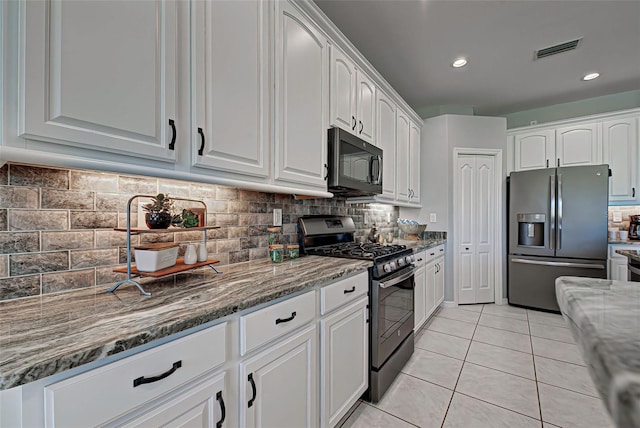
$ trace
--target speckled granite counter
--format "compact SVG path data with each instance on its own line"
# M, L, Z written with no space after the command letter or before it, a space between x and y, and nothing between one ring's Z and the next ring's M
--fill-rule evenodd
M446 239L428 239L424 240L398 240L397 243L400 244L405 245L410 248L414 248L414 252L418 252L427 249L446 243Z
M640 250L616 250L616 253L623 255L629 258L630 261L632 261L640 263Z
M146 298L133 286L122 286L115 294L105 293L107 287L77 290L70 292L27 298L0 303L0 390L22 385L185 330L311 287L366 270L371 262L364 261L313 256L309 256L275 265L267 259L225 266L222 275L215 275L209 268L184 275L180 285L167 285L160 281L145 284L145 288L154 295Z
M618 427L640 427L640 283L573 277L561 277L556 280L556 296L563 315L568 320L574 335L581 348L585 360L588 364L590 373L600 394L612 417Z

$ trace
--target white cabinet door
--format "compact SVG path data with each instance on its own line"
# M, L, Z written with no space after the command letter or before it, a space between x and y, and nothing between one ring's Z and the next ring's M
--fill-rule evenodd
M598 124L592 123L559 128L556 129L556 161L554 165L563 167L570 166L599 164L601 160L601 152L599 145Z
M331 73L330 77L331 85L330 101L331 119L331 124L338 127L348 130L355 134L358 128L356 105L356 90L357 84L355 63L340 50L336 46L331 46Z
M408 201L410 193L409 184L409 173L410 168L409 164L410 146L410 121L408 115L398 108L397 110L396 123L397 127L396 136L396 153L397 157L396 161L397 199L400 201Z
M551 167L555 167L555 134L553 129L548 129L514 135L514 170L518 171Z
M456 194L459 216L456 220L457 228L460 232L457 241L458 262L456 280L459 293L459 304L493 302L495 281L493 248L494 243L493 218L499 214L494 212L494 198L500 196L494 194L494 160L493 156L473 155L458 155L456 172L459 178L459 187Z
M436 266L434 260L428 262L426 266L425 276L426 298L426 316L427 318L433 313L436 308L435 291L436 270Z
M248 174L259 177L268 177L270 173L269 163L270 159L269 120L270 122L269 75L269 3L258 0L236 1L192 2L191 7L192 33L191 71L192 85L192 121L191 148L193 165L234 173Z
M434 299L435 301L434 306L436 307L441 304L444 300L445 270L444 272L445 264L445 260L443 256L435 261L435 269L434 292Z
M410 188L409 202L420 205L420 178L421 174L420 167L420 128L412 122L410 122L410 145L409 156L410 156L409 163L409 190Z
M240 400L241 418L240 425L244 427L317 427L317 333L314 325L255 356L240 363Z
M172 162L176 159L172 144L175 140L176 127L187 127L186 123L176 123L176 1L136 1L118 2L99 0L95 1L27 1L20 4L21 12L25 19L24 31L20 44L24 65L20 79L19 135L60 144Z
M638 118L622 118L614 120L602 122L603 150L603 163L609 164L612 174L609 180L609 202L629 202L631 205L640 201L638 153L640 149L640 140L638 140Z
M327 41L315 25L302 14L288 1L278 1L276 23L276 83L275 180L298 183L312 186L326 191L326 170L328 95L328 62Z
M611 279L613 280L628 281L628 263L625 257L625 260L614 259L612 263Z
M221 427L228 426L224 423L227 418L225 400L229 401L229 396L225 389L225 374L222 373L199 384L195 384L185 392L167 400L161 400L157 407L126 423L118 426L125 427L147 427L151 428L155 427L196 428L194 427L210 428L214 426ZM157 405L153 403L147 407Z
M376 94L377 104L376 102L377 124L377 133L376 144L383 149L383 166L382 197L391 200L395 199L396 195L396 105L382 91L378 90Z
M321 320L321 401L321 427L334 427L351 407L368 388L368 312L367 308L368 298L364 297L353 304Z
M429 307L427 303L427 285L426 270L425 266L420 266L415 272L414 278L415 282L414 299L414 313L415 325L414 329L417 333L418 328L419 330L427 319Z
M375 144L375 134L376 116L375 112L376 102L376 88L372 81L362 72L358 70L357 75L357 114L358 122L356 130L359 137L370 143Z

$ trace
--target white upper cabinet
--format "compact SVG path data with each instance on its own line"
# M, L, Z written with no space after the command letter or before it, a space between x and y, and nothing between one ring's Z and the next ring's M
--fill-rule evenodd
M382 91L377 91L376 97L377 126L377 136L376 141L383 151L383 179L382 183L383 189L382 197L391 200L396 199L396 106Z
M192 105L191 144L192 164L196 166L266 178L270 175L270 155L269 122L270 118L269 77L270 58L269 53L269 3L258 0L241 1L220 1L206 2L196 1L191 4L191 62L191 95Z
M376 116L376 88L373 82L362 71L357 69L355 62L335 46L331 46L331 73L330 77L331 85L331 107L330 112L331 124L347 130L370 143L375 143L376 136L375 132Z
M552 166L559 166L564 167L568 166L589 165L599 164L601 161L601 151L599 147L598 123L588 123L579 125L557 128L556 131L556 161Z
M276 23L276 82L275 176L276 180L308 185L326 190L327 133L328 93L328 63L327 40L313 23L288 1L278 1Z
M396 123L397 127L396 136L396 169L397 191L397 200L405 202L409 200L410 193L409 184L409 179L410 129L410 121L407 115L402 110L397 109Z
M528 132L515 135L514 142L514 167L515 171L545 168L551 166L555 166L555 134L553 130L538 130L536 131Z
M20 90L18 135L47 142L174 162L175 158L173 147L186 142L175 141L175 128L188 125L176 122L176 3L172 1L130 1L118 2L99 0L95 1L26 1L20 3L20 13L24 18L25 24L20 35L20 56L25 60L19 80Z
M356 91L357 85L356 70L354 62L335 46L331 46L331 72L330 76L331 86L331 118L332 124L343 129L349 130L355 134L358 125L357 121L356 100Z
M638 154L640 142L638 138L638 120L635 116L617 119L602 122L603 150L603 163L609 164L612 174L609 180L609 202L628 202L632 204L640 201L638 175Z
M412 120L410 123L410 144L409 157L410 155L409 164L409 200L411 203L420 204L420 159L421 159L420 152L420 128Z
M371 143L375 143L375 132L376 116L375 112L376 98L376 88L372 81L363 73L358 70L357 77L357 114L358 122L356 131L359 137Z

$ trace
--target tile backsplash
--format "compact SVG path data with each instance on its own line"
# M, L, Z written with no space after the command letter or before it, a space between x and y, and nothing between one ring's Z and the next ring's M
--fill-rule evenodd
M618 228L622 230L628 230L630 221L629 216L632 215L640 215L640 206L608 206L608 228ZM621 221L614 221L614 213L620 213L621 217Z
M167 193L171 196L198 199L205 202L208 209L207 224L221 227L207 232L207 247L211 258L221 261L221 265L259 259L267 257L266 227L272 222L274 208L283 209L282 243L297 242L297 218L304 215L350 215L356 223L356 240L363 240L373 224L364 224L365 212L370 222L375 222L382 233L392 232L398 236L396 223L399 211L397 207L375 204L347 204L344 199L295 199L290 195L259 192L216 185L100 172L9 163L0 168L0 300L4 300L111 283L124 278L123 274L113 272L113 267L126 264L126 233L114 231L114 227L126 227L126 206L130 197L137 194ZM132 245L150 242L172 242L185 243L202 241L202 232L185 230L160 234L145 234L132 237ZM137 206L132 208L132 225L137 227Z

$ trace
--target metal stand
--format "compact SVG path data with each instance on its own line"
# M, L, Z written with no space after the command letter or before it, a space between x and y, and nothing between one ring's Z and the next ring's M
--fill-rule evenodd
M131 205L134 200L138 198L154 198L156 195L135 195L128 200L126 218L126 231L127 235L126 239L127 243L127 279L116 282L113 287L110 288L106 291L112 293L117 290L120 285L127 284L135 285L139 289L141 294L145 296L151 296L152 294L146 291L139 282L132 279L132 271L131 267L132 263L131 246L131 238L132 234L136 235L146 233L160 233L174 230L164 229L137 229L132 232L131 223ZM192 202L200 204L204 206L204 219L206 225L207 213L207 205L202 201L193 199L177 198L170 198L173 200ZM194 228L190 229L203 230L205 247L206 245L207 235L206 230L218 227L206 227ZM212 268L216 274L220 274L223 272L217 270L213 265L207 265Z

